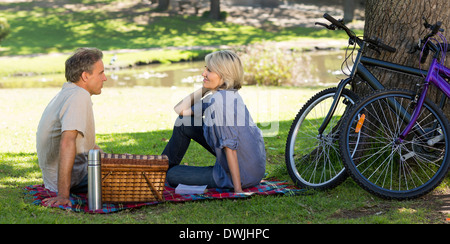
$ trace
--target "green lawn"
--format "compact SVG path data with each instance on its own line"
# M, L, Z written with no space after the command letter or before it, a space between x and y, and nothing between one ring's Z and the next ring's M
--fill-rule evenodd
M61 5L56 4L50 8L39 7L39 3L1 3L6 9L0 13L0 17L6 17L11 27L11 33L2 43L2 55L16 55L59 52L70 52L81 46L94 46L106 50L151 48L155 47L160 48L175 46L238 45L248 44L265 40L284 41L299 38L346 38L346 34L341 31L328 31L324 29L304 28L299 27L283 29L275 31L269 31L249 26L238 25L221 21L212 21L208 19L192 16L183 16L179 15L168 17L151 15L155 12L147 8L137 8L119 11L109 11L99 8L88 10L68 9ZM146 21L139 20L143 17Z
M167 203L106 215L83 214L31 205L31 200L24 198L22 187L32 184L42 184L41 175L35 151L35 131L41 114L48 102L59 89L48 88L44 89L0 89L0 113L2 117L0 124L0 223L201 223L205 224L212 223L444 223L448 215L440 214L437 210L439 201L431 199L431 195L417 200L400 202L381 200L365 192L351 180L332 190L324 192L314 192L301 196L255 196L249 199L237 200L203 201L179 204L175 203ZM160 154L171 135L171 127L176 116L172 110L173 104L194 88L104 88L102 95L93 97L97 134L97 142L106 152L146 154ZM240 92L244 98L254 119L265 132L268 177L276 177L282 180L289 180L284 164L284 148L290 124L300 106L318 90L314 89L245 87ZM214 163L214 159L196 143L193 143L183 162L193 165L210 165ZM275 132L267 129L272 126L280 128ZM273 106L267 111L268 103L281 105Z
M323 29L296 27L270 31L248 26L238 25L221 21L212 21L208 19L192 16L184 16L178 15L169 17L159 16L153 10L143 7L124 10L119 12L100 8L88 9L65 8L63 4L55 4L50 7L41 7L41 2L25 2L21 3L0 3L0 7L5 8L0 11L0 16L7 19L11 27L11 33L0 45L0 76L7 76L15 74L39 74L60 73L64 71L64 62L67 56L59 53L70 53L79 47L86 46L97 47L105 51L112 51L104 56L108 62L114 54L114 50L133 49L148 49L140 52L117 52L118 62L114 65L123 66L133 65L138 62L176 62L182 60L202 59L209 51L195 50L172 50L167 48L176 47L236 45L244 45L264 41L308 40L313 39L324 41L337 38L345 40L346 34L342 31L330 31ZM108 6L109 1L100 1L101 6ZM89 1L83 1L87 7L91 6ZM9 55L29 55L25 56L5 57Z
M350 179L335 189L323 192L311 192L302 196L260 196L239 200L203 201L183 203L167 203L106 215L83 214L32 205L30 199L24 198L22 187L42 183L35 147L35 133L42 111L59 89L51 88L29 88L25 89L0 89L0 223L226 223L276 224L281 223L444 223L450 215L437 212L442 201L430 194L417 200L399 202L381 200L364 191ZM303 28L293 28L270 31L222 22L214 22L193 16L151 17L148 13L152 10L141 7L119 12L102 8L116 1L110 0L93 1L89 0L78 0L69 2L83 4L75 8L64 8L65 1L54 1L52 7L42 6L46 1L13 2L0 2L0 17L6 17L11 25L11 35L0 45L0 55L22 55L16 56L0 57L0 79L9 79L10 75L18 73L62 73L66 54L81 46L94 46L112 53L104 54L107 61L117 49L145 49L155 47L159 50L119 53L122 65L133 64L138 61L152 61L167 62L200 58L204 53L196 51L168 50L172 46L213 45L244 45L264 40L281 41L305 38L322 38L326 40L346 37L343 32ZM160 154L171 135L171 129L176 116L172 110L173 105L194 88L162 88L140 87L136 88L105 88L102 95L93 97L97 136L97 142L106 152L145 154ZM264 132L267 155L267 176L289 181L284 162L284 151L287 134L291 123L300 107L319 89L246 86L240 91L255 121ZM192 165L211 165L215 160L199 146L193 143L184 161ZM434 194L447 189L448 179ZM97 2L100 8L89 8Z

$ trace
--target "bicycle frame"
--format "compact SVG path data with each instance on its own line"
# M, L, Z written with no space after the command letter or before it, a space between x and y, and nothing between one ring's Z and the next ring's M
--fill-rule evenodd
M322 124L318 131L320 136L323 133L336 109L340 97L344 88L354 79L355 75L357 75L363 79L372 89L376 90L380 90L385 88L381 83L364 65L374 66L384 68L389 70L420 77L427 76L428 72L420 69L402 65L363 56L363 51L365 47L365 43L361 43L360 48L356 57L354 66L349 77L340 81L338 85L336 93L333 99L334 99L329 111ZM407 116L408 122L410 116Z
M437 58L434 58L432 62L425 80L424 84L423 89L417 102L417 104L414 110L410 121L404 130L399 137L398 142L402 142L402 141L408 134L414 126L420 114L430 83L434 85L440 90L448 97L450 97L450 84L446 82L446 80L439 74L450 74L450 69L449 69L438 62Z

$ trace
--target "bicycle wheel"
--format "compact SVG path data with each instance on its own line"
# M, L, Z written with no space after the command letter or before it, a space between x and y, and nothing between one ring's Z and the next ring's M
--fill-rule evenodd
M382 198L403 200L419 197L429 192L439 185L444 178L448 170L450 162L449 151L450 130L449 121L438 107L428 99L426 99L420 115L414 127L404 140L400 142L396 140L407 124L407 114L411 115L415 106L415 92L400 90L387 90L377 92L357 103L346 116L341 128L340 149L345 165L353 179L366 190ZM406 111L401 112L392 105L395 99ZM355 136L358 131L359 136Z
M322 135L318 135L318 130L327 114L332 104L337 88L329 88L318 93L311 98L302 108L296 116L291 126L286 144L285 159L288 172L291 178L296 185L303 188L311 188L321 190L329 189L335 187L348 177L339 154L338 144L339 128L340 121L348 106L354 104L358 96L349 90L344 89L334 115Z

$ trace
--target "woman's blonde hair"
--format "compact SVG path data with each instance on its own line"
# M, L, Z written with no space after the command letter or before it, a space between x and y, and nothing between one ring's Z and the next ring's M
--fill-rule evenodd
M241 89L244 79L244 75L243 66L241 60L238 55L231 51L227 50L221 50L208 54L205 58L206 64L208 69L218 74L224 83L217 88L222 90L229 89Z

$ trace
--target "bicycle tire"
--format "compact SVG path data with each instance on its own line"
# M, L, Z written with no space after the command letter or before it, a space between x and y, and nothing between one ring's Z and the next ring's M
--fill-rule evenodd
M408 113L412 115L416 93L407 90L389 89L375 92L358 102L346 116L341 128L342 134L339 142L344 164L352 178L363 188L369 192L382 198L400 200L413 199L425 195L437 187L445 177L448 171L450 163L449 151L450 147L450 128L449 121L438 106L429 99L425 99L420 115L413 130L400 142L396 140L407 124L405 119L404 113L395 111L392 106L388 105L394 99L402 105ZM357 130L362 134L358 140L354 136ZM360 118L364 115L365 119Z
M341 160L338 147L338 131L340 120L344 112L348 110L347 104L354 104L358 98L356 94L347 89L343 90L339 104L333 117L320 139L318 135L318 130L321 125L324 118L330 109L337 88L328 88L314 95L301 109L296 116L290 128L287 140L285 154L285 160L288 171L290 177L297 186L303 188L322 190L330 189L338 185L345 180L348 176Z

